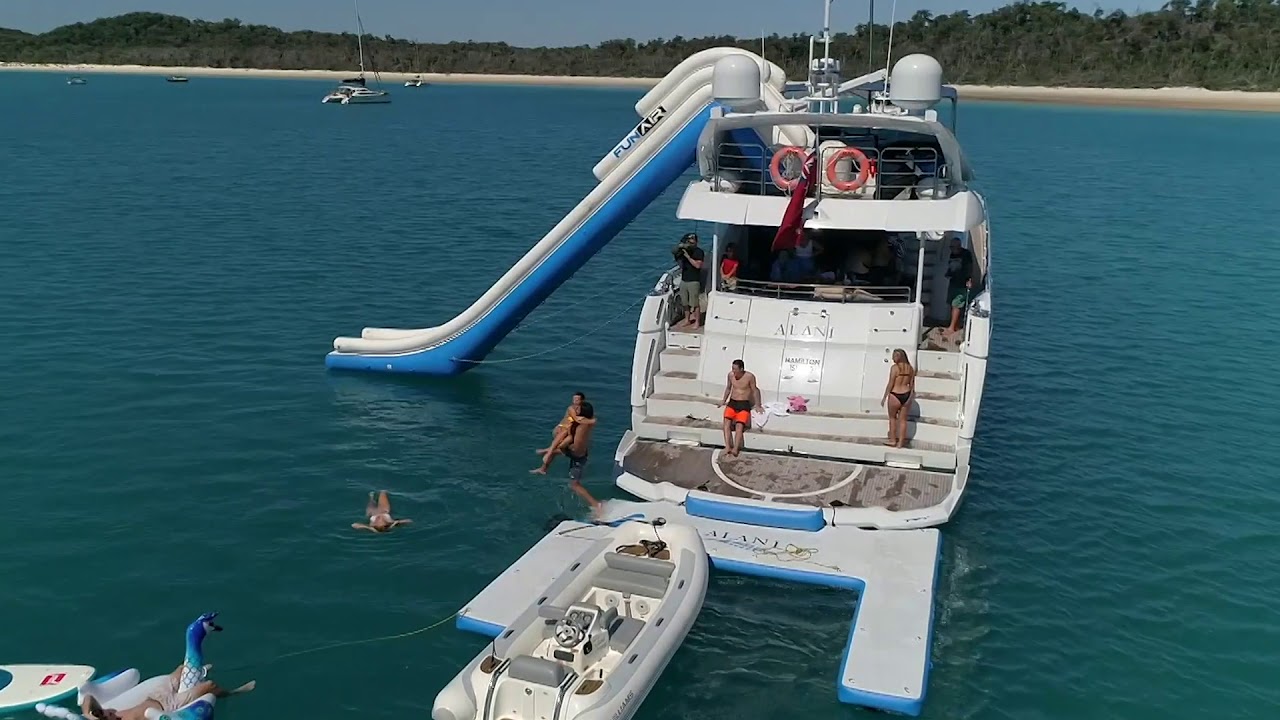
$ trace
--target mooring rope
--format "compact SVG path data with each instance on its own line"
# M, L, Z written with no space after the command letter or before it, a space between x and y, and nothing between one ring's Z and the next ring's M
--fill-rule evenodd
M618 287L609 287L601 291L563 306L552 309L543 315L529 322L522 322L512 333L518 332L527 328L536 326L550 319L559 317L566 311L595 300L606 295L619 293ZM671 269L671 263L664 263L663 265L641 271L646 276L654 273L665 272Z
M557 346L541 351L516 357L491 360L473 360L454 357L453 361L476 365L503 364L531 359L559 351L575 344L598 332L619 319L648 298L647 291L608 320L585 333ZM565 311L596 299L606 294L619 292L615 286L598 293L555 310L549 314L526 324L522 323L513 332L535 325L553 317L557 317ZM670 263L665 263L657 268L643 271L646 275L660 271L664 272L671 269Z
M494 360L475 360L456 358L451 358L457 362L463 362L480 365L485 364L503 364L530 359L546 355L566 348L592 335L621 318L636 306L645 301L648 296L642 296L637 300L633 302L621 311L603 323L587 332L569 341L557 346L538 352L512 358L506 358Z
M447 616L429 625L403 633L333 643L277 655L267 660L233 666L229 670L242 670L272 664L286 659L333 649L394 640L416 636L437 628L458 617L457 613L452 613Z

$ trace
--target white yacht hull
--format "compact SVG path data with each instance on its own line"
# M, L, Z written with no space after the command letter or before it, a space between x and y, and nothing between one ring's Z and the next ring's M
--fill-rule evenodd
M702 606L706 590L709 560L698 530L684 525L653 526L643 522L625 522L583 553L488 647L473 659L436 697L431 716L433 720L466 720L524 718L553 718L557 720L625 720L633 716L688 633ZM666 544L667 559L618 553L616 549L634 549L657 538ZM583 627L582 640L570 647L557 639L563 625Z
M369 95L354 95L346 99L342 104L383 104L391 102L389 94L384 92L379 92Z
M328 94L323 98L322 103L327 104L355 105L370 104L383 104L391 102L389 93L382 91L370 91L366 93L345 93L340 91Z

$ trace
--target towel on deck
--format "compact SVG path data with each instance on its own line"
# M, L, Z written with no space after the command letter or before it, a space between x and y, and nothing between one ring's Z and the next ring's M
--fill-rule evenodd
M762 410L758 411L753 410L752 415L753 426L758 429L764 428L769 418L774 415L783 416L789 414L788 405L784 402L771 402L764 405Z

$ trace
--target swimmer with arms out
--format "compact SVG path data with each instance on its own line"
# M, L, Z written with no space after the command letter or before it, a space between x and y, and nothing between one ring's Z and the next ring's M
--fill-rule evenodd
M122 710L106 709L91 695L86 696L82 702L80 708L82 715L91 720L145 720L147 710L152 709L165 713L170 713L193 702L205 694L212 693L218 698L223 698L252 691L256 686L256 681L251 681L233 690L225 690L211 681L204 680L182 693L178 689L185 665L180 665L169 677L169 686L155 693L144 702L134 707Z
M357 523L352 523L352 529L367 530L378 533L387 532L399 525L405 525L413 522L409 519L394 519L391 515L391 507L386 490L379 492L375 501L375 493L370 492L365 512L369 519L369 524Z
M762 410L760 392L754 374L746 371L742 359L733 361L720 406L725 407L723 426L726 454L730 456L738 456L742 450L745 428L751 424L751 410ZM733 434L736 426L736 442Z

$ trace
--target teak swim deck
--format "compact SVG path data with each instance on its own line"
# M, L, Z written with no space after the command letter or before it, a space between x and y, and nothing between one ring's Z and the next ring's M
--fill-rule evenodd
M627 519L691 525L699 529L714 567L722 571L853 590L859 594L850 633L841 661L836 693L841 702L917 716L922 710L927 684L932 633L934 597L941 542L940 532L934 529L885 532L831 526L815 532L749 526L688 515L681 506L658 502L643 503L614 501L607 505L607 517L612 521ZM566 520L538 542L458 612L457 628L496 638L583 550L608 532L609 527Z

